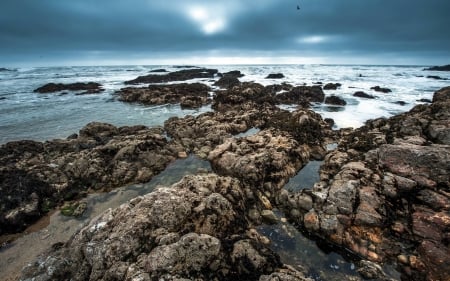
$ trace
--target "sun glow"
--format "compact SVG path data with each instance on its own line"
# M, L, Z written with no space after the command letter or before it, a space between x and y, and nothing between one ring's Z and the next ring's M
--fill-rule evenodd
M188 17L192 20L198 24L203 33L207 35L211 35L223 31L226 27L226 21L223 15L215 14L212 10L202 6L195 6L189 8L187 12Z

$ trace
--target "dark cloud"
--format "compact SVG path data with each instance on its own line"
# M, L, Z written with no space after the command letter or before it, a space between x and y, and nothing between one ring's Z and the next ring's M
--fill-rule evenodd
M441 60L450 57L450 39L445 30L450 24L450 18L447 14L450 9L450 0L411 1L397 0L388 1L382 0L262 0L258 1L242 0L203 1L199 0L141 0L127 1L87 0L67 1L45 0L1 0L0 5L0 64L24 63L44 56L49 63L54 60L101 59L99 60L134 58L158 58L207 54L249 56L253 54L273 56L332 56L353 55L381 58L384 53L424 62ZM297 3L302 7L296 10Z

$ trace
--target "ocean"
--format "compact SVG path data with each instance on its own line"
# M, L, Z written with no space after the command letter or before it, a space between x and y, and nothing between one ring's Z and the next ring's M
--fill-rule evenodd
M96 121L110 123L117 126L132 125L161 126L166 119L173 116L197 115L211 110L210 105L194 110L186 110L177 105L148 106L119 102L113 93L124 86L123 82L147 74L154 69L163 68L169 71L181 70L176 66L166 66L156 65L148 66L134 65L132 66L40 67L11 69L0 72L0 144L15 140L29 139L42 141L58 138L64 138L78 131L89 122ZM313 109L325 118L333 118L337 128L362 126L366 120L381 117L389 117L409 110L422 99L432 99L433 92L449 84L449 81L426 78L431 75L437 75L445 79L450 79L450 73L444 72L424 71L424 66L383 66L361 65L202 65L202 67L215 68L222 72L240 70L245 76L239 80L256 82L265 85L287 83L294 85L312 85L316 83L342 83L338 90L323 90L327 96L336 95L348 102L346 106L333 106L322 104L314 104ZM76 95L76 93L55 93L45 94L33 93L34 89L51 82L58 83L91 82L101 83L105 91L99 94L89 95ZM377 97L374 99L365 99L352 96L357 91L363 91ZM369 89L375 86L386 87L393 91L390 93L380 93ZM282 73L285 77L281 79L264 79L269 73ZM210 79L195 79L185 82L200 82L211 85L215 82ZM291 105L282 105L283 108L292 109Z

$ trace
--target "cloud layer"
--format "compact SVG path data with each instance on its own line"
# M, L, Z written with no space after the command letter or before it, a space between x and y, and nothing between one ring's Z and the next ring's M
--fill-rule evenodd
M49 64L70 61L130 62L143 61L147 62L188 57L296 57L320 57L345 62L355 58L369 58L380 63L400 58L410 63L434 63L450 57L450 38L445 30L450 24L450 1L446 0L391 0L301 0L226 0L209 1L193 0L143 0L125 1L87 0L67 1L45 0L1 0L0 5L0 63L5 65L31 62Z

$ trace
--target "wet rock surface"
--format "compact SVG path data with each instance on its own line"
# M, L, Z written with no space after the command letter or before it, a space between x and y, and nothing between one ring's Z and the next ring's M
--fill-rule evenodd
M358 97L370 99L372 99L376 98L372 95L366 93L362 91L358 91L354 93L353 96Z
M375 91L377 92L388 93L393 91L391 89L378 86L373 86L375 87L371 87L370 89Z
M73 280L245 280L308 280L303 274L291 268L285 268L281 263L278 256L260 241L261 237L253 231L246 231L250 225L246 215L246 205L255 190L244 187L237 179L210 174L186 177L180 182L170 187L162 187L151 193L134 199L114 210L109 210L89 223L65 244L53 249L44 257L24 269L22 279L35 278L42 280L52 280L66 278Z
M217 69L195 68L191 69L185 69L165 74L151 74L143 76L140 76L135 79L125 82L125 84L133 84L156 83L163 83L175 81L184 81L199 78L213 78L218 73Z
M41 93L50 93L64 91L68 90L69 91L86 91L81 93L82 94L95 94L104 91L101 84L93 82L89 82L85 83L81 82L66 84L58 83L49 83L42 86L34 90L34 92Z
M324 85L323 89L326 90L336 90L342 86L342 84L340 83L328 83Z
M281 73L271 73L273 74L269 74L265 79L280 79L286 77Z
M129 87L123 88L116 93L119 97L119 101L141 103L147 105L178 104L179 103L182 108L198 108L210 102L209 94L210 88L204 84L198 83L186 84L188 83L180 83L182 84L159 85L150 85L147 87L135 88L137 87Z
M446 87L436 92L431 105L418 105L409 112L387 119L377 119L368 121L366 125L354 131L342 131L343 136L337 149L326 156L320 172L321 181L312 188L293 194L282 192L279 199L291 220L301 225L312 234L349 250L357 255L374 262L399 261L399 267L405 280L449 280L450 274L448 234L450 223L450 139L448 138L450 129L450 88ZM373 278L378 270L373 266L365 270L362 266L361 273L368 278Z
M164 169L183 149L167 142L160 129L150 129L143 126L117 128L109 124L93 122L80 130L79 136L64 140L57 140L44 142L26 141L10 142L0 147L0 157L2 165L0 169L1 178L0 187L1 195L0 230L2 234L18 232L63 201L79 197L91 190L105 190L131 183L145 182Z
M347 104L345 100L337 96L331 95L333 96L330 96L326 97L324 103L327 104L335 105L344 106Z

